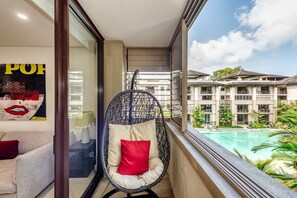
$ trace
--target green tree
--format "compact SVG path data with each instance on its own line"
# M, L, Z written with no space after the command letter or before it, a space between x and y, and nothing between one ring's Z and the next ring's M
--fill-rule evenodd
M232 125L233 115L229 105L222 105L224 104L220 105L219 112L219 125L225 127L231 127Z
M240 66L237 67L233 68L226 67L226 68L214 71L212 77L211 75L211 79L220 79L232 74L237 73L235 72L241 71L239 70L243 68Z
M204 114L205 115L204 111L202 111L200 106L196 106L193 111L192 113L193 119L194 117L193 127L196 128L201 128L203 123L205 122L205 118Z

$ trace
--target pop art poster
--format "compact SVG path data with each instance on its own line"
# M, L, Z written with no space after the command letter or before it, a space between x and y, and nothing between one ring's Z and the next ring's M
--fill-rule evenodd
M45 64L0 64L0 120L4 121L13 120L46 120L46 104L45 69Z

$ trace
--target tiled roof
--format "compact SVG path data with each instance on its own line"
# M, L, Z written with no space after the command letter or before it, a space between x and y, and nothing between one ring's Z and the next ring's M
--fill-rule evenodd
M192 81L188 82L188 85L215 85L219 86L222 85L226 85L224 84L219 82L211 81L195 81L191 82Z
M239 69L241 70L233 74L227 76L222 79L226 79L231 78L241 77L245 77L258 76L265 76L268 74L264 74L255 72L249 71L243 69Z
M295 85L296 84L297 86L297 75L293 76L282 80L281 81L280 80L278 84L281 85Z
M197 78L205 76L209 76L211 75L202 72L191 70L189 70L188 73L188 78Z

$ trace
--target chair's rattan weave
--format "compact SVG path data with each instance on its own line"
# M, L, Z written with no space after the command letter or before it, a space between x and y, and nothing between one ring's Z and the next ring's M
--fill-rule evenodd
M167 170L169 162L170 156L170 148L169 141L166 130L164 120L162 109L159 103L155 97L148 92L141 90L130 90L119 93L117 96L116 95L109 105L106 114L103 132L100 146L101 150L101 160L104 172L108 179L113 184L116 189L123 191L127 193L134 193L143 191L157 184L163 177ZM148 186L144 186L140 188L131 190L123 188L114 182L109 175L108 170L108 157L109 129L109 124L119 124L124 125L140 123L151 120L156 119L156 133L158 144L159 153L159 157L164 164L164 168L163 172L157 180L153 183Z

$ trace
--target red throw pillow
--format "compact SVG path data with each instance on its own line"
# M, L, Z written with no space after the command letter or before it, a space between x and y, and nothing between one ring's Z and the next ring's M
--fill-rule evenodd
M18 154L18 147L19 141L17 140L9 140L7 141L0 141L0 159L11 159L15 158Z
M133 141L125 140L121 140L121 159L117 172L123 175L140 175L148 171L149 161L150 141L150 140Z

